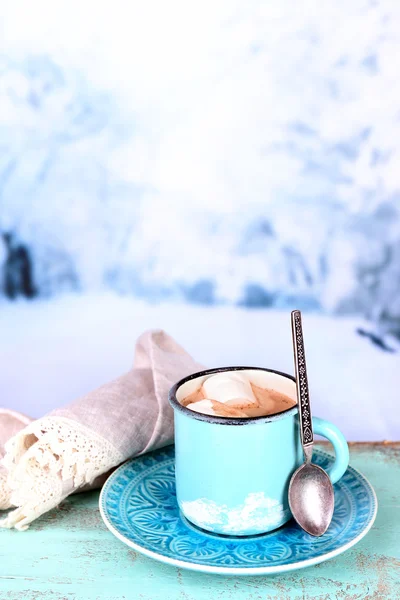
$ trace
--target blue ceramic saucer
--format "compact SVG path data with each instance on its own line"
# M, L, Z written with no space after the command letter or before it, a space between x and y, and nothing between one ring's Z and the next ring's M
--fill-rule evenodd
M192 525L181 515L176 501L174 467L174 447L170 446L127 462L117 469L109 478L103 488L100 497L100 511L105 524L114 535L129 546L142 553L160 561L184 568L211 573L239 575L267 575L311 566L337 556L356 544L369 530L374 522L377 510L376 496L370 483L354 469L349 467L342 478L335 486L335 508L332 522L327 532L319 538L315 538L302 531L293 520L274 532L248 537L221 536L205 532ZM314 450L313 461L325 469L334 460L331 456L319 450Z

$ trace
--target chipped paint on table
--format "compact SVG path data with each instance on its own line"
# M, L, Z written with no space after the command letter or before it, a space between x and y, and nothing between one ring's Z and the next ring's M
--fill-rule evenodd
M129 549L110 534L101 520L98 509L98 491L76 495L64 501L60 508L45 515L26 532L0 531L0 600L248 600L400 600L400 443L392 444L351 444L351 464L362 472L371 482L377 493L379 505L378 515L372 530L357 546L335 559L297 572L267 577L224 577L187 571L156 562Z

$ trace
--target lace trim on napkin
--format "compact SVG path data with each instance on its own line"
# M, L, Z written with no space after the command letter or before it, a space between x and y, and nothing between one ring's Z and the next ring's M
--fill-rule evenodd
M75 421L64 417L56 417L48 416L33 422L18 433L6 443L3 463L8 471L6 485L0 485L0 495L3 488L5 496L4 502L17 507L0 521L0 527L15 528L21 530L27 529L29 524L43 514L58 505L61 501L75 490L93 482L96 478L123 461L123 455L103 437Z
M7 483L7 473L5 469L0 466L0 510L5 510L12 507L11 500L11 490Z
M3 456L1 445L0 446L0 510L6 510L12 507L11 500L11 490L7 482L7 471L1 464L1 460ZM0 408L0 421L4 416L7 418L12 418L14 421L14 425L18 426L21 429L31 423L32 419L23 414L13 410L12 409Z

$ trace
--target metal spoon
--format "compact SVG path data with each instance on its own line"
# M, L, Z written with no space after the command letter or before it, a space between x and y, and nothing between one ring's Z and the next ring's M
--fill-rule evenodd
M320 467L311 463L313 448L313 431L304 347L301 315L301 311L295 310L291 314L292 331L296 378L297 398L298 402L301 439L305 460L304 464L296 470L292 476L289 487L289 506L296 521L305 531L314 536L320 536L325 533L331 521L334 508L334 494L332 484L326 472Z

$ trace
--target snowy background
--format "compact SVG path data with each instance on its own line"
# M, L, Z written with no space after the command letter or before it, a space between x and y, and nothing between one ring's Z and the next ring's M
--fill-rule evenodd
M336 2L180 1L115 2L19 0L0 8L0 250L0 403L36 416L119 374L131 364L135 338L146 327L164 327L205 365L252 364L292 371L289 310L296 307L305 311L304 324L316 413L340 426L350 439L400 439L400 414L397 409L400 359L400 90L400 6L396 0Z

